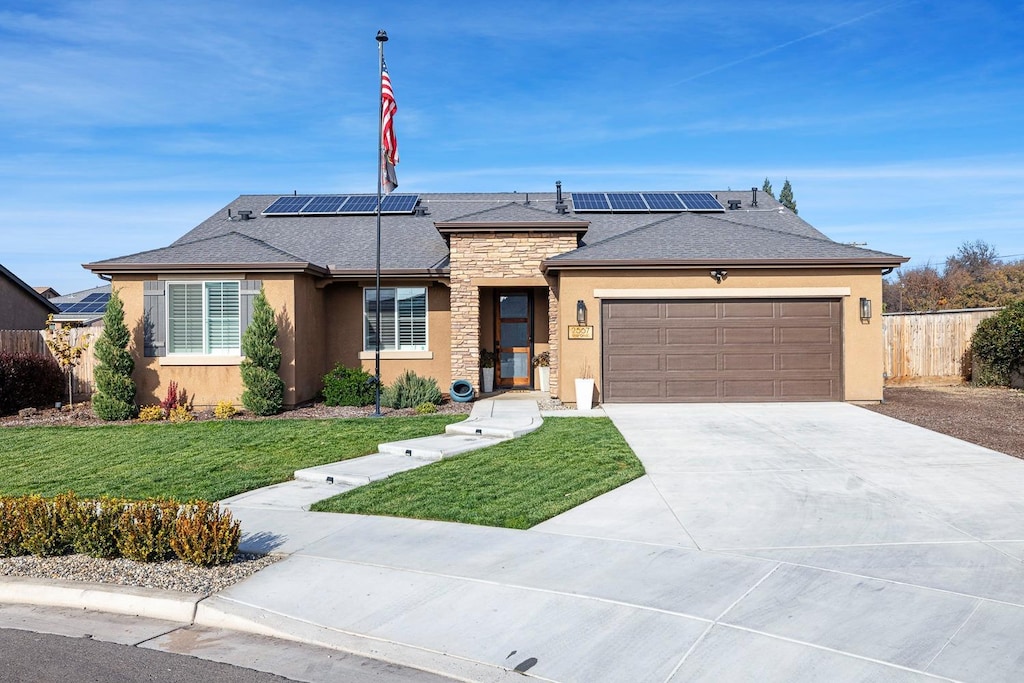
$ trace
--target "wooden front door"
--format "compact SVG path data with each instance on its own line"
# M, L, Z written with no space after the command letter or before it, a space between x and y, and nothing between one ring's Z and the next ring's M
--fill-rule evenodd
M496 325L495 337L498 350L498 357L496 365L496 386L506 388L529 388L532 384L532 300L529 292L499 292L495 295Z

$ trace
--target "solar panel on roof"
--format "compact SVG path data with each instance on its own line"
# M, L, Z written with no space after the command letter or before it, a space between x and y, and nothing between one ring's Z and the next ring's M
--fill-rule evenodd
M605 193L577 193L575 192L571 194L575 211L609 211L610 207Z
M337 213L344 203L349 199L349 195L331 195L329 196L316 196L307 204L302 208L301 213L305 214L314 213L326 213L330 214Z
M396 195L392 194L386 196L382 199L381 208L381 213L408 213L412 212L419 198L419 195Z
M376 211L377 199L376 195L352 195L342 208L342 213L372 213Z
M310 196L285 196L278 199L269 206L263 213L264 215L277 214L297 214L314 197Z
M647 207L644 203L639 193L607 193L607 197L612 210L615 211L647 211Z
M84 297L81 301L81 303L91 302L100 300L105 301L109 300L110 294L108 293L91 293Z
M692 193L678 193L688 210L724 210L724 208L711 193L701 192L694 192Z
M670 193L664 192L662 193L643 193L642 196L649 208L653 211L683 211L686 207L675 193Z

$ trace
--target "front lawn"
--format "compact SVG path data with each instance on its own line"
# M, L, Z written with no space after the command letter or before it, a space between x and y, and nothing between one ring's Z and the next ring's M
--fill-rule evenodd
M320 502L312 507L318 511L398 516L524 529L528 528L641 476L644 472L641 464L608 418L559 417L547 419L539 430L519 438L396 475Z
M151 497L218 500L249 490L292 479L294 470L374 453L378 443L443 433L445 425L464 419L460 414L378 419L214 421L179 424L147 424L94 427L11 427L0 429L0 494L14 495L32 493L50 496L72 489L81 496L112 496L136 499Z

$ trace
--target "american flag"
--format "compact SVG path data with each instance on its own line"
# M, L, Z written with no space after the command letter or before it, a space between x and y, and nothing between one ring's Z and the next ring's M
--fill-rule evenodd
M394 129L394 116L398 110L386 64L382 56L381 68L382 132L381 146L382 150L381 169L382 188L385 193L391 193L398 185L395 167L399 162L397 140Z

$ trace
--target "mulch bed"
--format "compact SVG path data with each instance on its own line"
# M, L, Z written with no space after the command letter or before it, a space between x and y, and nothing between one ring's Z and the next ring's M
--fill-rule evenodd
M887 387L884 391L884 404L864 406L876 412L1017 457L1024 459L1024 392L1007 388L963 386L942 387Z

